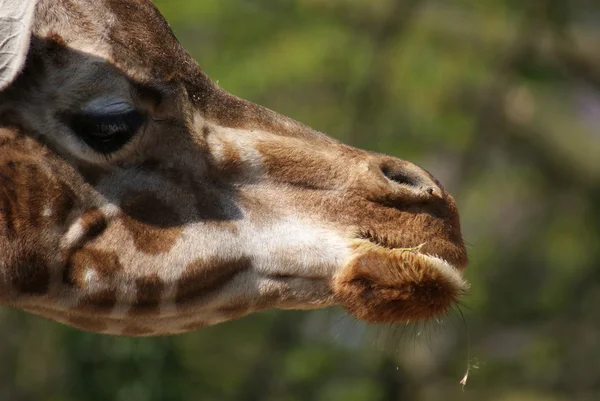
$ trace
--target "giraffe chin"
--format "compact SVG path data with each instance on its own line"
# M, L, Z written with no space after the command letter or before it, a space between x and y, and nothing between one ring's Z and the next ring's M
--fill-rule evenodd
M359 319L373 323L396 323L427 319L446 312L470 287L457 269L440 257L420 253L416 250L389 249L378 245L361 241L349 263L334 277L333 288L337 302Z

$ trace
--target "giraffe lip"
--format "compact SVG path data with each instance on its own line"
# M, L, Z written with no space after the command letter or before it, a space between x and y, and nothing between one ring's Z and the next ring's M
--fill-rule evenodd
M403 243L399 240L383 235L377 234L369 230L365 230L360 232L357 239L357 244L367 244L391 251L409 251L442 260L447 264L451 266L458 271L463 271L469 261L465 258L457 258L455 255L456 245L449 241L443 241L445 246L439 246L439 242L435 245L428 241L407 243Z
M377 235L369 231L361 233L358 238L378 247L383 248L394 251L412 251L418 253L422 253L421 250L426 244L425 242L411 246L401 245L397 241L393 241L388 238ZM439 257L447 262L444 258Z
M454 283L458 292L462 294L466 293L470 286L464 278L462 272L465 266L457 264L437 253L431 253L422 250L428 243L422 243L416 246L407 247L403 247L396 242L369 232L363 232L355 243L355 248L356 254L360 254L364 252L368 252L368 248L382 251L388 254L390 258L405 252L416 256L423 261L440 272Z
M386 240L382 240L377 237L369 235L361 235L357 241L355 247L359 249L364 246L366 246L390 252L409 252L420 255L427 258L433 258L442 261L456 270L459 270L455 265L448 260L440 255L423 252L422 248L426 245L426 243L422 243L415 246L402 246L398 244L392 244Z
M356 239L352 258L335 277L333 283L334 296L339 303L359 319L374 323L394 323L427 319L446 312L458 299L468 291L469 285L462 275L461 271L452 264L441 257L422 252L420 248L395 248L380 245L367 239Z

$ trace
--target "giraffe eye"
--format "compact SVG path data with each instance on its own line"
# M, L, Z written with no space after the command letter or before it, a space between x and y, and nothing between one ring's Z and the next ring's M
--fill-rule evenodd
M143 114L137 111L133 106L123 99L112 96L100 96L87 103L78 111L61 113L61 118L82 141L96 152L107 155L119 150L133 138L146 119Z
M128 111L110 112L102 114L95 112L87 112L71 115L69 119L69 124L71 128L86 144L99 153L108 154L112 153L118 150L128 143L133 137L145 120L143 115L135 110L126 110Z

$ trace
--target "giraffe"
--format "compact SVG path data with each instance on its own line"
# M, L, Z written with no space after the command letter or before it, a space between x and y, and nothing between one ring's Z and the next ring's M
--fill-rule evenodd
M163 17L150 0L0 0L0 31L3 37L0 55L0 304L88 331L125 336L169 335L198 329L267 309L313 309L339 305L366 322L402 322L426 319L445 312L469 287L462 274L468 262L455 201L431 174L408 161L353 148L282 115L229 94L208 78L177 40Z

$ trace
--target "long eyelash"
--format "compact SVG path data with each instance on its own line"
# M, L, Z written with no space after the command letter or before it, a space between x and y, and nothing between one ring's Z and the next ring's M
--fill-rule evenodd
M107 114L103 115L85 114L77 114L72 117L72 126L76 129L87 130L94 133L95 135L102 134L111 135L117 132L122 131L128 132L133 131L138 128L144 120L143 116L136 111L131 111L123 114Z
M129 142L147 120L143 115L135 110L131 110L126 112L117 114L113 113L102 114L90 113L84 113L70 114L63 117L65 121L77 135L80 139L97 152L106 156L119 150Z

